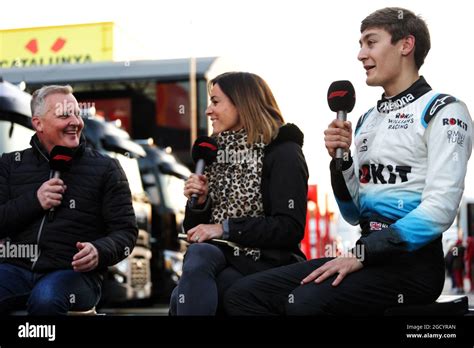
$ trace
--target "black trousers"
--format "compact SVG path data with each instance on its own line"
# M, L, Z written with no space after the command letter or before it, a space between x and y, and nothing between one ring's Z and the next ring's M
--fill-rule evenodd
M412 304L422 304L434 302L441 293L444 282L444 261L440 239L428 247L389 260L384 264L367 266L346 276L337 287L331 285L337 275L332 276L319 284L313 282L303 285L299 284L303 278L332 258L321 258L277 268L247 276L237 281L225 294L224 305L227 314L232 315L348 315L353 316L382 315L387 308L396 306Z

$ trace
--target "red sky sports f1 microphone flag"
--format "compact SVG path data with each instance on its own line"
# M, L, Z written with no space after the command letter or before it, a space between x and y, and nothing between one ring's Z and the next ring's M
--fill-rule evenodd
M327 93L327 98L329 106L331 110L337 113L337 120L347 121L347 114L353 110L355 103L355 91L353 86L351 82L346 80L342 80L333 82L330 86ZM335 162L336 160L336 170L342 170L343 149L339 147L336 151Z
M61 173L69 171L71 166L74 153L74 150L67 147L57 145L51 150L49 164L50 168L53 172L53 178L60 178ZM48 220L51 221L54 219L54 213L56 208L52 207L49 212L48 216Z
M192 158L196 165L195 174L201 175L203 174L205 165L210 165L215 161L217 156L218 148L216 141L210 137L206 136L200 136L195 140L192 150ZM190 208L195 207L198 199L198 194L193 194L190 200L189 204Z

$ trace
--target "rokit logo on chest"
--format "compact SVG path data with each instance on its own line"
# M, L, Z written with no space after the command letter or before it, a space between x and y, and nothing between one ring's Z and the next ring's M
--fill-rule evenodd
M378 164L362 165L359 171L359 181L364 184L371 182L371 181L375 184L395 184L399 182L403 183L408 181L408 174L411 173L411 166L398 166ZM386 170L384 175L384 169Z

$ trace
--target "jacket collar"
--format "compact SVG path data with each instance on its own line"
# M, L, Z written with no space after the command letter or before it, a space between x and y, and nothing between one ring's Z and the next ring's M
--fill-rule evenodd
M32 148L34 153L39 157L37 158L43 158L47 161L49 162L49 154L42 144L37 136L37 134L34 134L30 140L30 144ZM86 140L84 135L85 134L81 133L80 143L78 147L75 148L74 153L74 157L78 157L82 155L85 149L86 144Z
M277 137L265 148L268 149L278 144L289 141L293 142L297 144L302 148L304 141L304 135L301 131L296 125L291 123L288 123L280 127Z
M381 113L388 113L392 111L400 109L413 102L423 95L432 90L431 86L427 82L422 75L420 78L407 89L394 97L390 98L386 98L384 94L383 94L381 99L377 103L377 110Z

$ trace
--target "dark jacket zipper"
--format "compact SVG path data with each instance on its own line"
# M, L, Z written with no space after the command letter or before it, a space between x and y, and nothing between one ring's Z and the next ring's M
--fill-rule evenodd
M38 233L37 240L38 254L34 262L33 263L31 268L32 270L33 271L36 264L41 254L40 244L40 239L44 224L47 214L47 212L46 211L42 219L40 227ZM49 159L45 156L37 145L36 142L33 142L35 146L38 151L46 160L49 164ZM53 171L50 171L49 179L51 179L53 175Z

